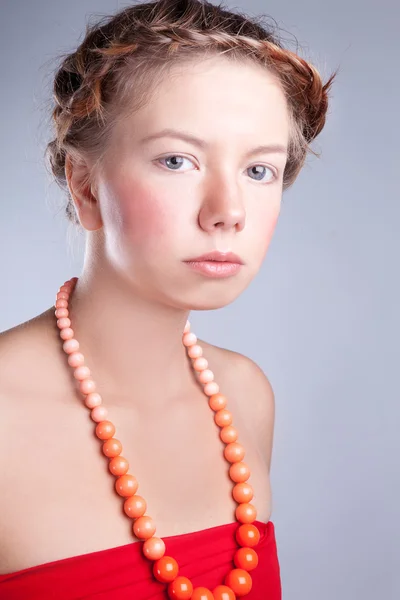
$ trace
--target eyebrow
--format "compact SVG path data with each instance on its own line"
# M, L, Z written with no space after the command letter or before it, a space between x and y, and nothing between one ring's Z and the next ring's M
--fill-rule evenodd
M140 144L145 144L157 139L164 137L173 137L190 143L202 149L206 149L208 146L207 142L191 134L173 129L167 128L159 132L147 136L140 141ZM270 143L272 144L261 145L254 148L246 153L246 157L258 153L280 153L286 155L288 150L286 146L276 143Z

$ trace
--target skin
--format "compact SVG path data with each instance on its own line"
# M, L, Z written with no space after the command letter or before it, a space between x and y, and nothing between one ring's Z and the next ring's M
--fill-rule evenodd
M128 458L157 527L156 534L162 537L232 522L236 505L231 497L231 486L217 430L201 389L196 382L180 338L190 310L212 310L231 304L253 280L263 261L275 229L280 210L286 153L260 151L247 155L256 146L272 144L288 145L289 123L284 94L271 74L256 65L231 63L220 56L182 68L158 86L156 94L140 112L118 122L91 187L83 183L92 163L66 161L67 182L81 223L87 232L84 267L70 304L72 325L123 446L123 455ZM0 425L2 494L0 501L0 573L4 573L55 560L132 542L131 522L123 515L93 431L93 425L76 391L50 308L42 314L0 335L0 407L5 418ZM274 397L270 383L260 368L249 357L199 341L224 395L246 451L259 519L267 522L271 512L270 467L273 435ZM245 262L238 274L226 279L211 279L190 270L184 261L214 249L234 251ZM144 144L142 140L167 128L186 132L204 141L203 146L168 135ZM175 169L170 157L178 157L182 164ZM23 492L29 489L29 509Z

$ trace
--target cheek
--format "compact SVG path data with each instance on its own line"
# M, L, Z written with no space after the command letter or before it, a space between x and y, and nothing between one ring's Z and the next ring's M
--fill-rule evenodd
M260 259L263 259L271 242L278 220L280 212L280 203L273 203L275 204L261 214L257 214L257 219L253 221L252 228L255 233L252 237L254 241L254 249Z
M161 245L170 234L173 221L168 205L167 199L162 196L162 192L153 190L148 185L131 181L118 185L113 194L114 212L114 219L117 223L120 238L131 244L137 244L141 246L148 246Z
M266 224L265 231L265 236L268 246L270 242L274 232L279 216L279 211L277 211L271 214L270 214Z

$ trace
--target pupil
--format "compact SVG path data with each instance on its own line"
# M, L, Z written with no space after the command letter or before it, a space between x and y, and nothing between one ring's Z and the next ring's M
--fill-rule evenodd
M263 171L262 170L265 168L262 166L254 166L253 169L255 175L260 177L261 179L263 175ZM259 170L260 168L261 170L260 172Z
M168 162L169 160L170 165L173 166L179 166L181 163L180 157L176 156L173 156L167 159Z

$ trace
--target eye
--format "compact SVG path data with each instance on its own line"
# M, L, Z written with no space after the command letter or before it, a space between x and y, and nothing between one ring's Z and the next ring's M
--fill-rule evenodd
M169 156L158 159L161 163L161 161L166 161L161 164L166 164L168 170L180 170L179 167L184 163L182 162L186 160L189 162L194 163L189 159L180 155L169 155Z
M255 174L255 180L259 181L263 181L263 180L265 173L269 171L272 175L272 177L268 178L267 178L266 182L271 181L273 181L277 176L276 172L271 168L264 165L254 165L247 170L251 172L254 176Z

